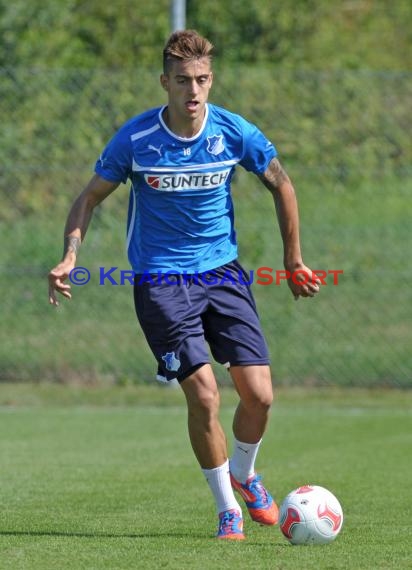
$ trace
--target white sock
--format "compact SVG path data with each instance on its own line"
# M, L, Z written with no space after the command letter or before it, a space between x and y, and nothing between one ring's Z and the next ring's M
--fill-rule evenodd
M240 442L234 437L234 447L233 454L230 460L230 471L236 480L244 484L250 476L255 474L255 467L254 467L261 440L253 444Z
M226 510L235 509L241 513L241 509L234 495L230 480L229 467L229 462L227 459L224 464L218 467L211 469L202 469L208 483L215 499L217 511L218 514Z

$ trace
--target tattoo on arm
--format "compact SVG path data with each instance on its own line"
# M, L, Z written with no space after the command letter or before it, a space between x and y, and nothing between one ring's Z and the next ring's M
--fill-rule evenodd
M284 181L289 181L289 178L282 166L277 158L273 158L268 167L262 176L261 175L261 180L270 191L279 188Z
M81 242L80 238L71 236L66 236L64 240L64 251L63 255L64 255L69 251L73 252L77 257L80 248Z

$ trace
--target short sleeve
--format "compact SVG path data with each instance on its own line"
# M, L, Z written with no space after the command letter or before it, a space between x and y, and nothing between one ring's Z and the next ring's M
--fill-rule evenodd
M121 182L125 183L131 174L133 158L132 147L129 131L125 126L118 131L109 142L101 154L95 165L95 172L103 178L112 182Z
M271 161L277 154L277 150L271 141L267 139L265 135L253 124L243 120L242 130L243 134L243 155L240 164L247 170L261 175L266 169Z

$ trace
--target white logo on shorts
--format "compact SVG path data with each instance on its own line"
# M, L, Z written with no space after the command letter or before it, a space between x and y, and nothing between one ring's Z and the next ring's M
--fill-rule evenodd
M170 371L177 371L180 367L181 363L179 359L175 357L175 352L168 352L160 358L165 362L166 369Z

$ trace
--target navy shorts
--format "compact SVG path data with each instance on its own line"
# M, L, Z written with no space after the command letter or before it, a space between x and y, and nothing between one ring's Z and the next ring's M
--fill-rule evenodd
M248 281L249 277L238 262L234 261L206 273L189 275L166 274L150 275L143 274L135 276L134 294L136 314L149 345L158 363L159 374L169 380L176 378L181 381L200 366L210 362L208 346L215 360L228 367L235 365L262 365L269 364L268 348L260 325L255 303Z

